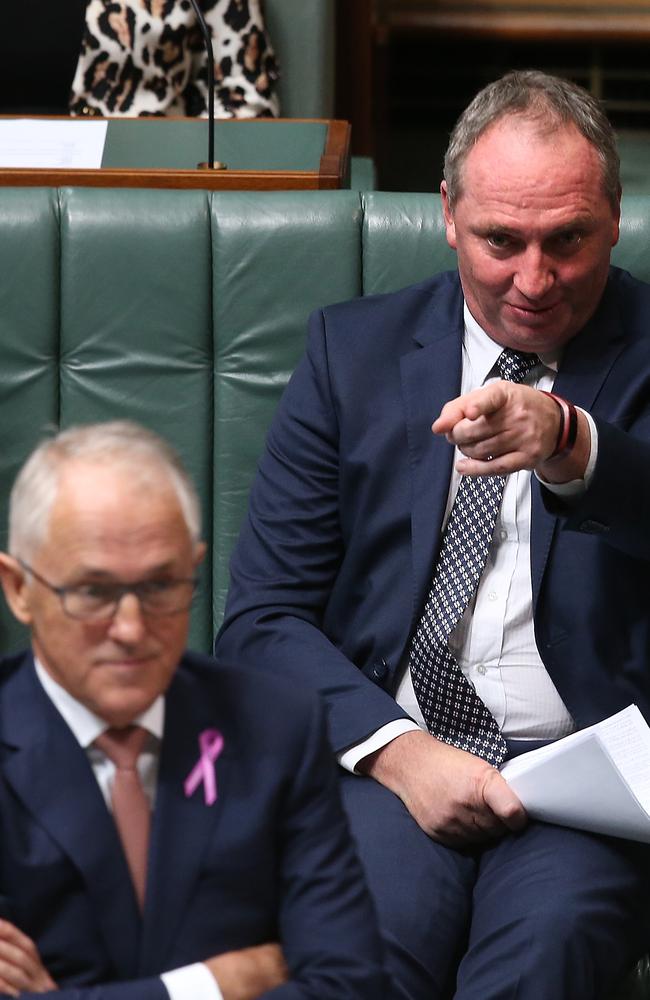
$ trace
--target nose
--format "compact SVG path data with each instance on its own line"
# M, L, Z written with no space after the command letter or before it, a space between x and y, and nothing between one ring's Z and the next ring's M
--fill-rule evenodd
M518 266L513 279L514 286L525 298L532 302L542 301L555 284L555 275L549 260L540 248L530 247L519 257Z
M134 644L141 640L146 630L144 618L138 597L132 593L125 593L120 599L110 624L109 633L110 637L123 643Z

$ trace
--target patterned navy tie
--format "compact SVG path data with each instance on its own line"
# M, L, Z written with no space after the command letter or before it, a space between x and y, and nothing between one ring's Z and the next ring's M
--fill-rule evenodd
M439 739L477 755L498 767L508 753L505 741L494 718L463 673L449 649L448 642L477 589L486 561L501 503L505 480L505 476L473 477L461 477L457 494L443 535L440 554L427 602L411 643L409 663L415 692L429 732ZM496 362L502 379L519 383L539 361L538 356L504 349Z

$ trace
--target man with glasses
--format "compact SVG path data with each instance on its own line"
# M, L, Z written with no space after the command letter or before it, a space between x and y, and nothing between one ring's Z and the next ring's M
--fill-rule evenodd
M218 666L208 658L184 652L197 570L204 554L197 494L175 455L161 439L132 423L118 422L68 430L38 446L19 473L10 498L9 554L0 554L0 579L13 614L31 630L31 651L3 660L0 675L0 918L0 994L55 994L62 1000L252 1000L273 991L273 997L375 1000L384 994L374 918L342 814L318 705L271 680Z

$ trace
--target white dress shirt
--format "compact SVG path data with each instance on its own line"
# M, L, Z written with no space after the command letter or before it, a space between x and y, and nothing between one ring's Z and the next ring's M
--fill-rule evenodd
M530 559L531 497L529 471L521 471L507 476L502 502L486 564L475 595L450 638L449 645L464 674L493 715L505 737L518 740L555 739L574 732L575 724L542 662L535 644ZM407 650L395 698L412 720L397 720L382 727L365 740L340 754L338 763L352 772L360 760L405 732L426 727L412 683ZM500 378L495 362L503 349L484 332L465 307L464 314L465 326L462 357L461 395ZM597 452L597 432L592 418L586 414L591 433L591 452L584 478L567 484L545 484L549 489L569 499L585 490L592 476ZM543 355L524 383L550 392L557 372L559 357ZM451 510L461 478L454 465L461 453L456 450L445 516L445 524Z
M115 770L113 762L93 744L97 737L109 727L105 722L77 700L50 675L39 661L35 660L36 673L45 691L81 746L88 758L107 806L111 810L111 788ZM152 808L155 801L160 748L164 727L164 715L165 705L163 697L159 696L156 701L133 722L147 730L149 737L139 758L137 765L143 788ZM223 1000L223 996L213 976L205 965L200 962L161 974L161 978L166 988L171 1000Z

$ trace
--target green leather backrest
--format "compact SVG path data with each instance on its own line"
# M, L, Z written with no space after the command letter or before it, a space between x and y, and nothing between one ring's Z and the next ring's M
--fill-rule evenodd
M249 484L272 411L303 347L306 316L319 304L360 294L360 196L338 191L333 199L305 192L263 194L81 189L39 190L0 188L0 547L6 548L7 495L19 465L48 427L121 417L133 418L163 434L178 448L201 493L208 553L192 623L191 642L196 649L210 650L215 622L220 620L227 584L227 562L245 505ZM24 644L25 637L1 604L0 653Z
M228 577L227 566L267 427L282 390L301 353L308 314L313 308L359 295L390 290L454 265L454 257L445 242L437 199L433 195L341 192L279 192L275 193L2 188L0 196L0 547L6 548L7 496L17 469L47 427L129 416L158 431L176 445L198 486L203 505L208 553L192 623L191 644L208 651L222 612ZM621 239L613 261L650 281L650 195L626 199ZM0 653L24 645L25 637L2 606L0 613Z
M280 64L279 97L282 117L334 117L334 96L335 0L265 0L266 24Z

